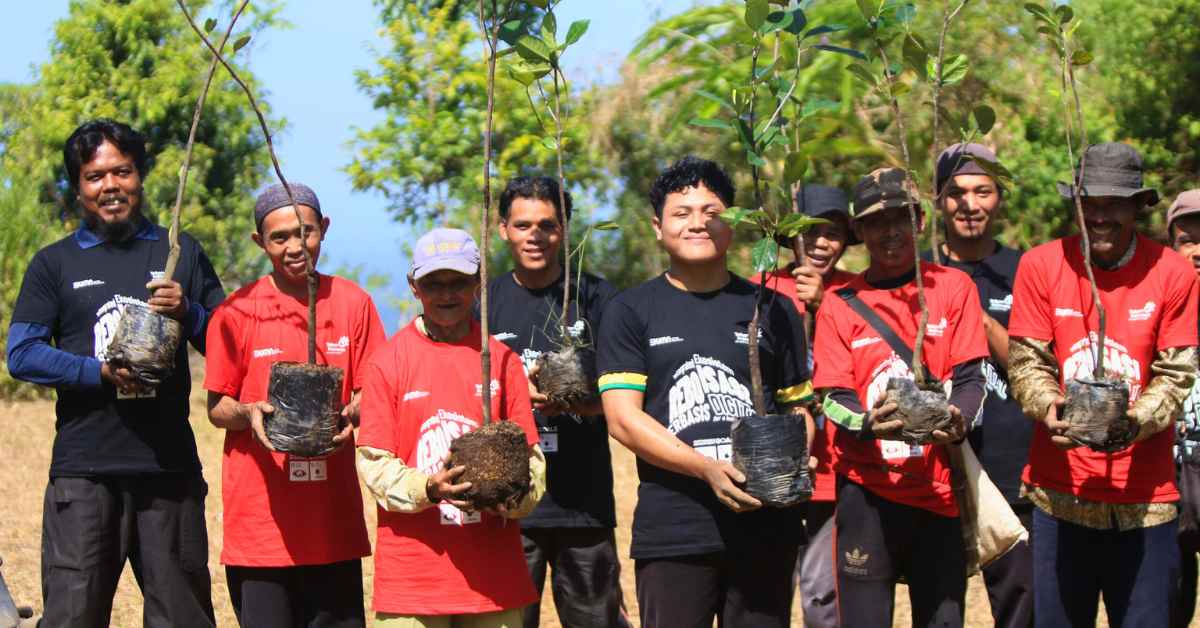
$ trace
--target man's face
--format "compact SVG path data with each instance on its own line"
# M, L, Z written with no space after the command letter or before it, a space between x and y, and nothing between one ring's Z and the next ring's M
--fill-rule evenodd
M461 324L473 315L473 308L479 289L479 278L475 275L468 275L452 270L445 269L435 271L418 279L410 278L409 283L413 293L422 304L423 314L427 321L442 327L452 327Z
M815 225L804 235L805 251L810 266L816 270L824 277L828 277L845 250L850 230L847 218L840 213L831 213L820 216L830 221L828 223Z
M854 223L855 234L862 240L868 251L870 259L870 265L887 276L897 276L913 269L916 254L913 241L910 215L907 207L896 207L866 215Z
M971 174L955 176L948 185L946 195L941 207L943 218L947 228L960 239L971 240L989 237L996 214L1001 205L1002 198L994 181L990 176Z
M88 224L97 226L102 231L113 233L132 232L128 226L139 214L143 197L142 181L133 158L123 153L113 143L106 141L98 146L92 158L80 166L78 185L78 198Z
M532 271L544 270L556 262L563 234L561 222L553 204L542 200L523 198L518 198L512 202L507 220L501 220L499 227L499 232L502 239L508 243L515 264L520 268Z
M1171 225L1172 248L1184 256L1192 263L1199 279L1200 277L1200 214L1191 214L1176 219Z
M1092 257L1103 263L1115 263L1127 251L1136 229L1136 220L1142 205L1141 198L1103 197L1084 197L1082 200L1085 226L1090 240Z
M300 223L291 207L282 207L267 214L262 223L261 232L253 234L252 238L267 254L277 275L296 285L304 284L307 280L301 237ZM303 245L311 256L315 267L320 255L321 243L329 225L329 218L320 219L314 208L302 204L298 206L306 228Z
M652 221L656 236L673 261L679 261L688 264L699 264L723 259L732 241L733 229L718 217L726 208L724 202L701 183L696 186L668 194L665 200L661 218L655 217Z

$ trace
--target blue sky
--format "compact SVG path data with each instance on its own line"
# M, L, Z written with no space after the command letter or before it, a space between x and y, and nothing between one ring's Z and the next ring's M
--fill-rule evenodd
M251 68L264 85L274 112L286 118L290 127L275 140L288 180L305 182L316 190L333 223L323 253L323 267L327 269L342 265L363 265L365 271L390 274L393 284L374 296L389 331L396 330L401 314L388 304L389 296L407 294L404 278L409 262L400 252L400 243L413 236L387 215L383 198L367 193L355 193L341 168L349 162L353 126L367 128L383 118L354 84L353 71L371 67L372 49L385 50L376 9L370 0L341 0L332 12L329 3L315 0L293 0L285 3L281 16L294 28L263 33L251 46ZM694 0L607 0L601 4L580 0L563 0L558 10L560 24L587 17L592 27L570 55L569 62L578 71L597 80L612 80L617 66L635 40L658 16L678 12L695 4ZM8 10L9 24L20 24L21 28L9 28L0 40L0 82L32 82L37 67L48 58L54 22L68 14L68 0L41 0L20 3Z

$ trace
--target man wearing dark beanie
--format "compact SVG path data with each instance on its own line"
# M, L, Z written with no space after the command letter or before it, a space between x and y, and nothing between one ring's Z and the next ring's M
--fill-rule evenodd
M343 370L343 429L332 441L341 446L326 457L307 459L276 451L264 435L264 416L275 411L266 400L270 370L275 361L306 362L308 301L304 248L316 265L331 220L323 216L317 195L308 187L294 182L290 186L304 230L283 186L274 186L261 193L254 208L257 231L250 235L271 261L272 272L231 295L215 312L208 333L209 349L205 381L211 423L226 430L222 472L224 541L221 556L227 574L231 601L240 625L259 627L364 627L361 557L370 553L354 459L353 428L358 424L360 391L367 357L386 337L372 299L352 281L320 274L317 302L317 362Z
M980 164L998 162L996 155L984 146L972 143L951 145L940 154L936 164L938 195L937 205L943 221L945 240L940 252L941 262L970 276L978 291L990 356L983 363L987 395L980 424L970 433L970 442L989 476L1000 490L1027 529L1031 529L1032 505L1020 495L1020 475L1026 463L1033 427L1008 389L1008 319L1012 304L1012 288L1021 252L1003 245L995 239L998 218L1004 207L1006 191ZM1002 628L1030 627L1033 619L1032 556L1029 543L1024 541L982 570L995 624Z

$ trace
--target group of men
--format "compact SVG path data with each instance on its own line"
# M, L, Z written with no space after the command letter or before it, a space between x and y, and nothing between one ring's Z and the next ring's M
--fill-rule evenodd
M389 338L367 293L346 279L318 273L316 359L343 370L341 425L328 456L304 459L275 449L265 430L275 411L266 397L272 363L307 360L308 276L331 224L314 191L300 184L267 188L255 202L253 240L271 263L270 273L227 296L196 240L183 235L179 270L164 278L168 234L142 211L147 155L143 137L123 123L99 119L80 126L63 147L68 180L82 213L79 229L32 259L9 325L8 367L13 376L57 389L57 429L43 511L42 578L45 626L105 626L126 560L144 593L146 626L213 626L203 480L188 413L191 376L183 342L172 375L153 387L105 357L123 308L138 302L180 322L186 342L205 355L209 421L222 430L222 552L233 610L242 626L365 626L361 559L370 553L359 480L378 508L372 603L376 625L391 627L536 627L547 576L563 626L628 626L616 547L610 436L636 454L639 482L631 545L641 626L675 628L788 626L797 584L807 626L891 626L895 583L907 582L914 626L962 626L968 565L947 448L967 440L1031 536L982 570L997 626L1082 626L1094 623L1101 595L1112 626L1188 625L1194 603L1200 526L1200 425L1195 381L1200 253L1200 190L1182 194L1167 213L1169 248L1138 232L1137 223L1159 196L1143 186L1141 157L1122 143L1089 146L1078 182L1062 187L1065 213L1078 190L1093 268L1085 268L1082 235L1069 236L1021 253L995 240L1008 189L988 173L997 156L979 144L949 146L935 163L943 245L922 255L916 247L909 209L921 201L903 169L880 168L858 181L851 203L837 187L806 184L795 199L800 212L824 220L804 236L799 260L749 282L728 270L733 231L720 214L734 203L735 185L717 163L687 156L662 171L650 189L651 224L670 265L664 273L624 292L585 272L563 293L562 233L573 204L553 178L519 177L507 182L496 221L515 268L481 287L478 248L469 233L435 228L415 242L408 280L423 313ZM747 328L758 307L760 377L769 414L797 414L808 426L815 489L806 506L769 509L743 489L745 477L731 462L730 425L754 412ZM483 386L490 387L491 417L520 425L528 443L531 489L519 499L479 512L466 499L465 467L448 465L453 439L481 426ZM1129 387L1133 444L1113 453L1094 452L1065 437L1063 383L1089 374L1099 350L1109 373ZM918 334L917 256L929 319L922 348L925 372L947 387L951 424L924 446L904 442L887 380L913 377L908 359ZM565 408L537 387L541 355L566 345L593 350L600 400ZM491 381L483 383L478 295L487 289ZM863 244L869 264L857 275L836 267L848 247ZM1099 323L1088 275L1093 275L1108 319L1104 347L1097 347ZM759 299L762 280L782 298Z

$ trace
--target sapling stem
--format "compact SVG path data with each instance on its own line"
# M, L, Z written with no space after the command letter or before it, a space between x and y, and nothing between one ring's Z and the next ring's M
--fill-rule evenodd
M932 256L933 261L938 264L942 263L941 250L938 231L938 211L944 201L945 191L939 188L937 178L937 158L940 145L940 101L946 36L951 22L970 0L961 0L955 9L947 12L950 3L943 2L944 17L939 37L935 63L935 73L932 83L932 140L930 150L930 162L933 170L932 177L933 181L934 211L931 217L931 227L930 232Z
M565 189L566 185L563 164L563 126L561 108L561 97L559 83L560 76L566 88L565 79L556 65L552 70L555 115L556 143L555 142L557 164L559 207L562 215L564 260L563 281L563 297L561 323L561 339L565 347L569 340L569 320L571 251L570 250L570 219L565 202ZM583 260L581 256L576 262L582 271Z
M747 336L748 355L751 378L752 401L757 415L766 416L766 410L758 343L758 329L760 321L760 312L766 292L767 272L763 270L760 277L761 281L756 293L753 313L747 327ZM757 155L758 151L755 135L755 102L758 84L757 73L758 58L761 50L761 40L756 34L751 63L751 91L748 110L749 116L750 152ZM751 162L751 169L756 205L760 209L765 209L761 189L760 173L757 165Z

